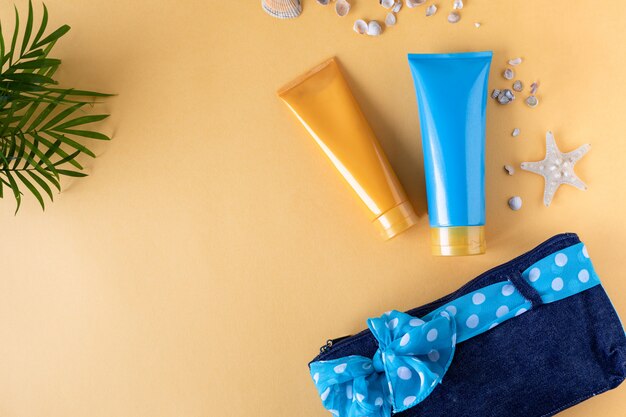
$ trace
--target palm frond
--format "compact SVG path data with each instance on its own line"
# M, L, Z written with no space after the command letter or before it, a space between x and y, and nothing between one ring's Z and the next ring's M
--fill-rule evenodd
M5 197L4 186L8 187L17 204L16 214L20 207L24 191L32 194L44 210L46 197L53 201L53 189L61 190L60 177L84 177L83 167L78 160L82 155L94 158L96 154L85 144L83 140L110 140L109 136L85 126L107 119L108 114L86 114L85 106L92 105L94 101L112 95L93 91L56 87L57 83L53 77L62 61L48 56L57 41L71 29L68 25L64 25L46 34L48 22L48 8L43 4L43 13L39 26L35 25L32 1L29 0L27 19L20 37L20 14L15 7L15 27L9 42L5 42L4 33L0 22L0 198Z

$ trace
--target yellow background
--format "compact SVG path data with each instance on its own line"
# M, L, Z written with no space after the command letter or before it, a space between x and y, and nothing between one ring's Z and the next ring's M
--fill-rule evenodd
M626 60L623 35L626 24L626 2L519 1L467 0L458 25L445 22L453 0L437 1L440 11L430 19L424 16L425 6L400 11L397 25L376 39L357 35L351 29L354 18L385 19L377 0L353 0L353 11L344 20L312 0L305 0L301 18L283 22L264 14L258 1L48 0L52 25L70 24L72 29L52 54L64 60L58 76L63 85L119 93L100 108L113 114L101 128L115 137L111 143L97 144L98 158L89 164L89 178L65 182L66 188L43 214L31 196L15 218L12 199L1 200L0 347L0 415L4 417L66 416L326 416L305 366L325 340L364 329L365 319L392 308L403 310L428 302L453 290L486 269L506 261L558 232L576 231L587 244L598 272L619 313L626 317L624 270L626 196L624 192L626 140L624 132ZM507 85L500 75L508 59L521 55L525 62L515 70L527 86L538 78L540 106L531 110L518 101L504 108L489 101L487 149L488 254L469 258L431 258L416 105L406 52L494 50L490 88ZM392 241L382 242L354 197L302 127L275 96L275 89L331 55L338 57L355 94L421 218L418 225ZM575 168L590 190L560 189L551 208L542 207L543 178L523 171L506 177L501 166L544 158L545 130L552 129L562 150L570 150L588 141L594 148ZM562 416L623 416L626 396L622 387L563 412ZM13 18L10 1L3 1L0 10L5 36L10 36ZM505 204L511 195L523 196L523 210L514 213ZM509 133L517 126L523 132L515 140ZM27 2L20 0L17 7L25 13Z

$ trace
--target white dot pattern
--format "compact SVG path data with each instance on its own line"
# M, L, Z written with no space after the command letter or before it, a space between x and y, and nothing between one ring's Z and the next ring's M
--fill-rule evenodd
M479 292L480 293L476 293L472 296L472 300L473 304L478 305L482 304L486 299L485 295Z
M414 396L408 396L404 399L403 404L406 408L407 407L412 404L412 403L416 401L416 397Z
M427 334L427 340L430 342L432 342L437 339L438 335L438 333L437 329L431 329Z
M412 375L412 374L411 370L407 367L406 367L403 366L398 368L397 373L398 377L403 380L407 380L411 379Z
M500 318L501 317L509 313L509 307L505 305L501 306L496 310L496 317Z
M415 327L420 326L424 324L424 321L418 318L414 318L409 321L409 325L413 327Z
M567 264L568 260L568 256L563 253L558 253L555 257L555 264L560 267L562 267Z
M505 284L502 288L502 295L507 296L507 297L511 295L515 292L515 288L513 285L509 284Z
M540 278L541 274L540 269L535 267L536 268L532 268L529 272L529 278L530 282L534 282L536 281Z
M563 289L564 283L562 278L558 277L556 278L554 278L551 284L551 288L555 291L560 291Z
M477 327L480 321L478 315L474 314L471 314L466 321L466 326L471 329L473 329Z

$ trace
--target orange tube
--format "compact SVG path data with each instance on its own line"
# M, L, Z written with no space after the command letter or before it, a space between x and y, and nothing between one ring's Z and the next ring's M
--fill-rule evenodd
M371 221L375 224L384 238L389 239L416 224L417 218L403 188L391 167L371 128L351 92L347 83L341 73L335 59L331 58L296 79L278 91L278 95L290 108L365 205L370 214Z

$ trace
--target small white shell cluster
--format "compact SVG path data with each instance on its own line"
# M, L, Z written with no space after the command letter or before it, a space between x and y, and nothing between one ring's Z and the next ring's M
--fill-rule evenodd
M382 32L382 27L379 22L375 21L375 20L368 22L362 19L355 20L355 22L353 27L354 31L360 34L366 34L372 36L379 36Z
M425 4L428 0L379 0L380 5L388 11L385 17L384 22L386 27L394 26L397 22L397 15L404 4L409 10ZM367 34L371 36L379 36L382 32L382 26L375 20L369 22L363 19L357 19L353 26L353 30L359 34ZM461 17L459 12L464 6L463 0L452 0L452 10L448 16L448 22L453 23L457 23ZM425 10L425 15L428 17L435 15L439 7L435 4L429 4ZM330 0L318 0L318 2L327 2ZM476 27L481 26L477 22Z
M301 14L302 10L301 0L261 0L263 9L269 14L275 17L283 19L288 19L297 17ZM412 9L424 4L429 0L378 0L381 6L387 10L384 20L385 27L390 27L396 25L397 21L397 15L405 4L407 8ZM366 34L372 36L377 36L383 33L383 26L376 20L367 21L363 19L358 19L354 22L353 29L357 34ZM334 2L334 10L338 16L343 17L349 14L351 7L349 0L316 0L319 5L326 6ZM448 22L453 23L459 22L461 18L460 10L464 8L464 0L447 0L452 2L452 10L447 17ZM435 15L438 10L438 6L434 3L427 6L424 13L428 17ZM476 22L475 26L480 28L480 23Z
M459 22L461 18L461 16L459 10L463 9L464 5L463 0L454 0L453 3L453 11L450 12L447 18L448 22L454 24Z
M492 92L491 97L495 99L499 103L504 105L508 104L514 100L515 96L510 89L494 89ZM502 77L507 80L514 80L516 74L512 67L519 66L523 61L522 57L517 57L508 60L507 63L510 67L506 67L502 73ZM532 82L530 90L530 94L524 101L526 105L532 108L536 107L539 103L539 101L535 94L538 88L538 82ZM518 79L512 83L512 90L519 93L524 92L524 83Z
M334 8L336 13L339 17L343 17L347 15L349 12L351 8L351 4L346 0L338 0L335 2L335 6ZM329 5L330 1L331 0L317 0L318 4L325 6Z
M272 16L281 19L289 19L298 17L302 13L302 8L300 0L261 0L263 10Z

